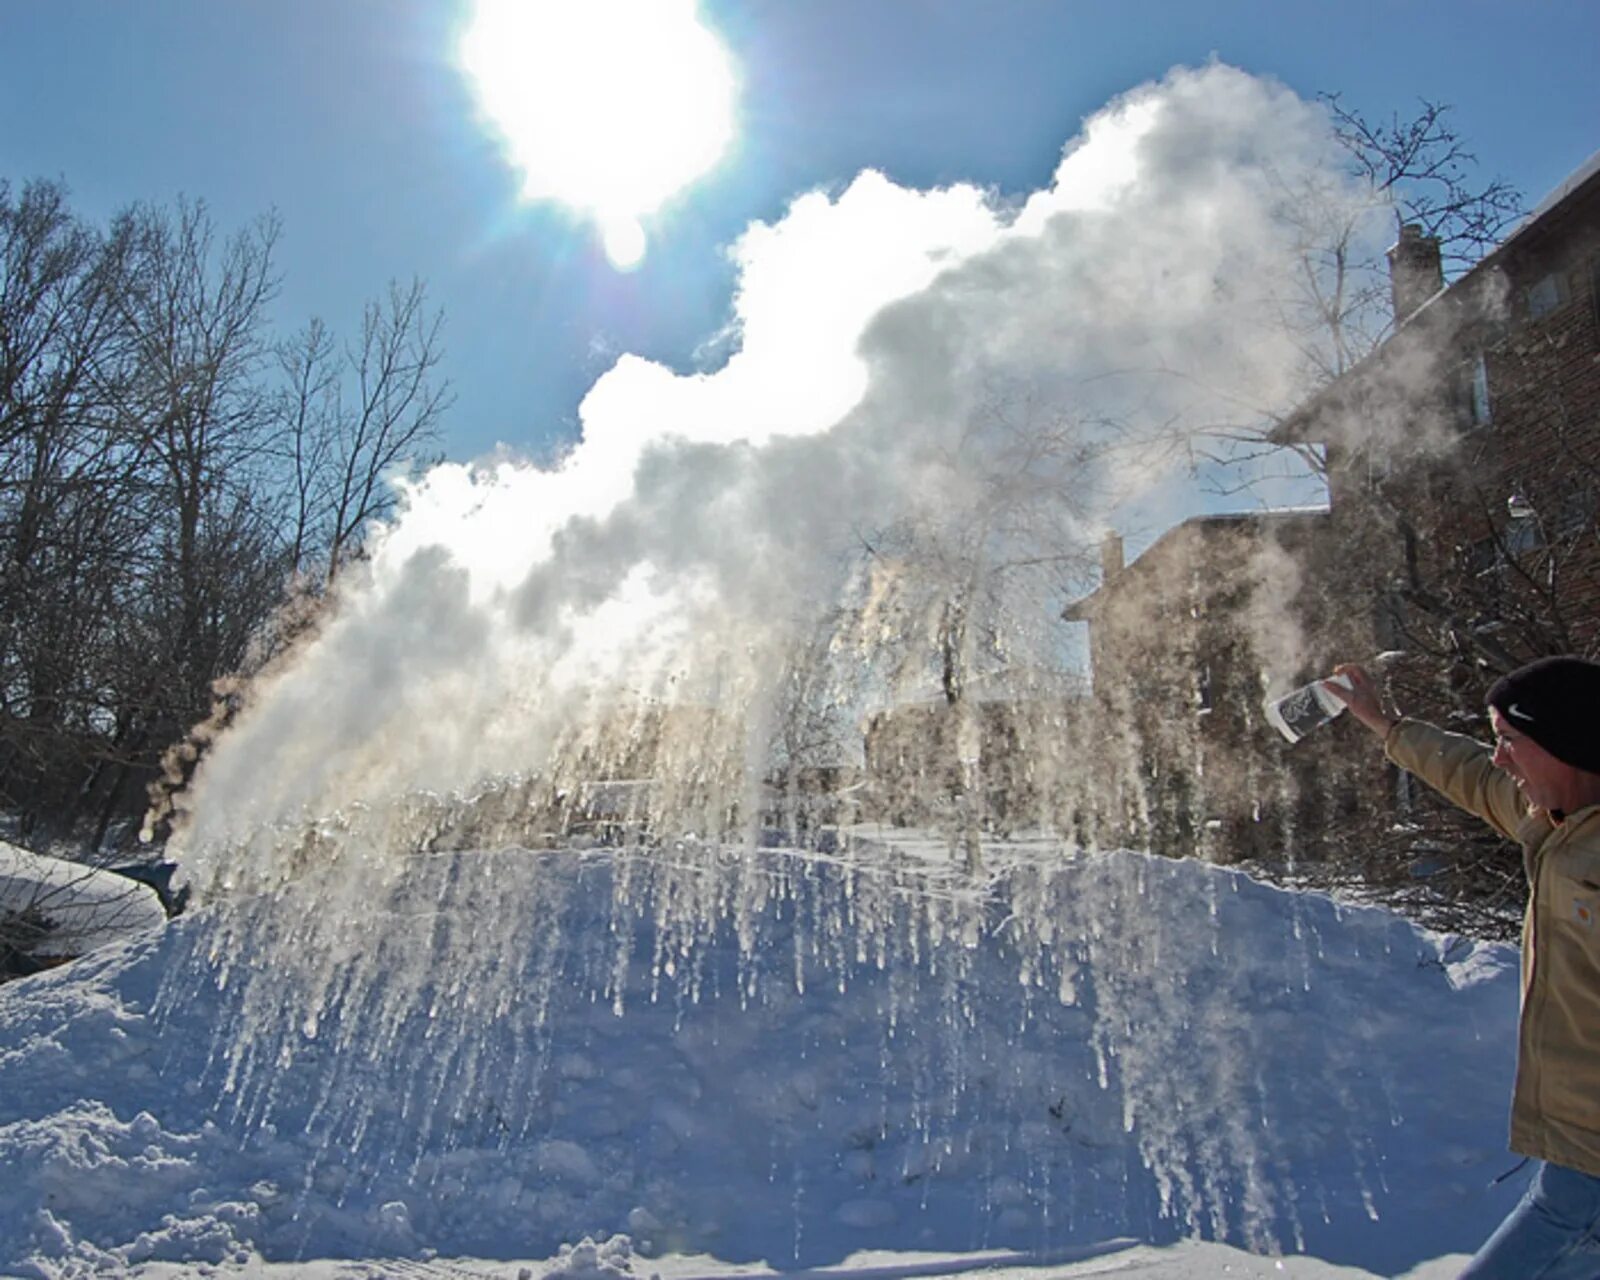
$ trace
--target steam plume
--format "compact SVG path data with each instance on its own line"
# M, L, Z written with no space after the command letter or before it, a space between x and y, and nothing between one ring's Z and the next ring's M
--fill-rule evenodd
M753 224L731 250L740 272L731 330L736 350L719 369L683 375L626 354L595 384L581 406L582 439L557 468L441 466L406 493L401 516L377 537L371 563L347 581L335 615L300 656L263 686L199 768L180 838L197 864L259 831L426 789L472 788L486 778L549 770L562 742L618 697L723 703L737 689L751 725L771 708L784 652L861 583L859 548L888 527L942 531L953 544L975 511L1005 511L1004 484L1031 478L1061 494L1057 536L1090 547L1110 512L1169 501L1174 470L1131 443L1285 406L1302 390L1303 349L1281 317L1300 262L1284 205L1332 171L1323 115L1282 86L1213 64L1135 89L1087 121L1046 188L1013 202L968 185L920 193L865 172L836 195L803 194L775 224ZM1068 447L1027 453L1048 432Z

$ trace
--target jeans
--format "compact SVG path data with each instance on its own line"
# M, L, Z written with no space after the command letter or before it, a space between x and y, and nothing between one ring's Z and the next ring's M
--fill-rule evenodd
M1539 1161L1536 1172L1520 1201L1462 1272L1459 1280L1600 1280L1600 1178L1558 1165Z

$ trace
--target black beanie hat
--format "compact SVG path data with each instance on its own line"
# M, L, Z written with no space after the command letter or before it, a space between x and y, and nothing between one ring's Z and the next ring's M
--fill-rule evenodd
M1568 656L1539 659L1497 680L1488 693L1487 702L1519 731L1562 762L1585 771L1600 773L1600 663Z

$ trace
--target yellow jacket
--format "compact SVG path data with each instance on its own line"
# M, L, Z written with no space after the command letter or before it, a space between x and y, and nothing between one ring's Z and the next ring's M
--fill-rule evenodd
M1510 1146L1516 1152L1600 1176L1600 805L1586 807L1556 823L1546 810L1530 806L1513 779L1491 763L1491 751L1481 743L1416 720L1402 720L1390 731L1384 747L1390 759L1521 845L1531 892L1523 926L1521 958L1522 995L1516 1077L1512 1100Z

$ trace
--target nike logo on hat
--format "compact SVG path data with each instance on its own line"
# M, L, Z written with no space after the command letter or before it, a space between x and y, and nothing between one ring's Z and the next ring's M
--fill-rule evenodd
M1535 722L1535 717L1524 711L1515 703L1509 703L1506 709L1508 715L1520 720L1531 723Z

